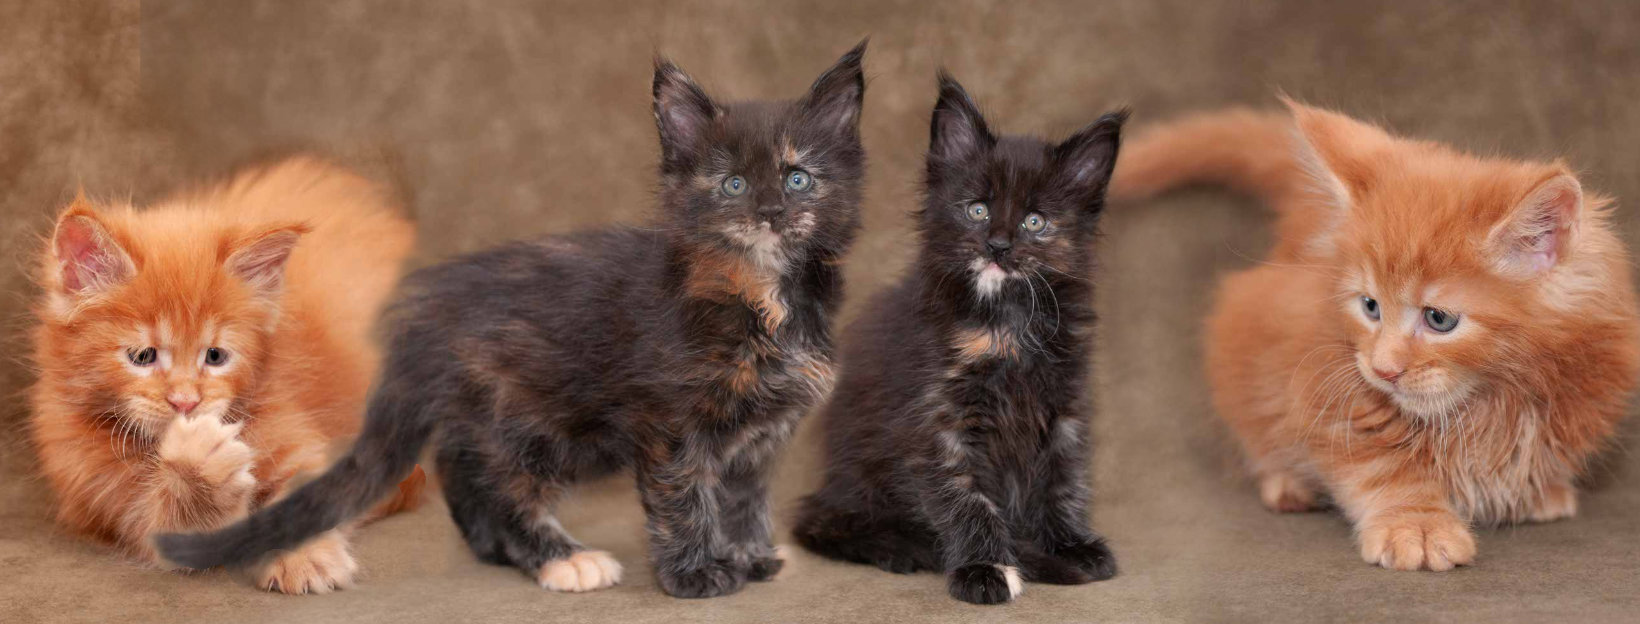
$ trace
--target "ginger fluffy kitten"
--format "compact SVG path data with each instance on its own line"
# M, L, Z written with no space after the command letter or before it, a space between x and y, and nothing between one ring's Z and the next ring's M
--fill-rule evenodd
M1241 440L1267 507L1286 512L1310 510L1326 492L1354 523L1363 559L1388 568L1443 570L1473 562L1477 549L1471 527L1568 518L1577 512L1576 483L1592 456L1609 445L1637 379L1636 306L1625 249L1608 225L1610 200L1586 193L1566 165L1470 156L1438 144L1401 138L1338 114L1290 103L1291 116L1235 110L1199 116L1154 129L1126 147L1113 184L1112 197L1135 198L1194 181L1225 184L1260 196L1278 212L1276 243L1266 262L1226 278L1208 323L1206 354L1216 409Z
M148 538L157 532L208 529L228 524L283 493L293 475L323 469L331 441L356 434L368 386L380 358L369 338L370 327L397 280L415 233L384 190L364 178L300 156L239 174L138 211L129 205L96 205L81 196L61 214L43 255L33 357L41 376L31 392L31 432L44 474L56 492L60 525L109 543L143 560L156 561ZM280 556L260 571L258 586L288 593L324 592L348 584L356 569L341 532ZM415 505L422 478L419 472L401 484L400 495L377 510L383 514Z

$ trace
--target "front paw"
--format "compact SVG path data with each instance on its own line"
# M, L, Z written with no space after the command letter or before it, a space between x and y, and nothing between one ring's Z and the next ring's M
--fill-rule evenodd
M1082 572L1088 575L1091 581L1107 580L1117 575L1117 567L1115 557L1102 538L1095 538L1070 546L1056 549L1053 554L1072 563Z
M328 593L351 585L358 568L343 538L334 531L313 540L294 551L282 553L258 575L257 585L263 589L294 595Z
M777 556L755 557L749 563L746 575L748 581L757 582L764 582L773 580L784 567L785 560Z
M214 415L202 414L196 417L174 417L161 437L157 452L160 459L172 466L197 475L207 484L248 492L256 483L251 471L255 460L255 452L237 437L242 427L241 423L226 424Z
M948 575L948 590L951 596L959 600L975 604L998 604L1010 601L1023 592L1023 584L1016 567L999 564L965 564L957 568Z
M669 595L680 598L709 598L731 594L739 590L747 580L745 574L726 562L718 561L701 568L676 572L667 572L663 570L658 573L661 588Z
M1402 515L1364 522L1360 530L1361 557L1366 561L1389 569L1447 571L1458 565L1467 565L1473 562L1476 552L1475 540L1468 527L1451 513L1422 513Z

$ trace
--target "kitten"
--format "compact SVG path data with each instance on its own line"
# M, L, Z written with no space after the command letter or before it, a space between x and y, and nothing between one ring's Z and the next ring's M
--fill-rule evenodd
M1577 511L1576 485L1592 456L1609 445L1640 373L1636 308L1627 255L1608 223L1610 200L1585 192L1565 165L1469 156L1435 143L1399 138L1351 118L1289 102L1291 116L1232 110L1157 127L1127 150L1113 186L1113 196L1138 197L1197 180L1222 183L1256 193L1276 208L1278 237L1266 263L1227 277L1208 322L1207 361L1217 411L1241 439L1266 506L1282 512L1313 510L1327 493L1354 523L1362 558L1387 568L1445 570L1472 562L1477 550L1471 526L1567 518Z
M804 501L795 535L803 546L828 557L876 565L888 571L945 570L952 597L984 605L1009 601L1022 591L1021 579L1061 584L1084 583L1114 576L1116 562L1102 539L1090 530L1086 487L1089 345L1094 316L1091 304L1091 250L1126 111L1106 115L1056 146L1026 137L992 135L974 103L957 82L942 73L932 120L924 205L916 217L923 244L913 272L875 301L846 337L839 390L824 411L828 465L822 487Z
M195 568L242 562L271 550L290 548L354 515L389 491L436 429L438 474L454 519L474 552L487 563L517 566L548 590L591 591L618 583L623 569L607 552L585 549L553 518L553 507L572 484L631 467L648 521L654 567L663 591L678 597L716 597L774 576L783 565L771 542L766 492L772 461L804 412L829 392L832 378L830 320L842 296L839 263L857 231L864 154L858 129L863 95L863 42L820 77L798 101L716 103L676 66L658 60L652 89L661 143L661 221L653 228L622 227L515 244L432 267L409 278L409 293L392 315L389 359L357 446L335 469L269 510L216 534L163 536L159 548L170 559Z
M32 437L44 475L56 491L60 524L152 561L148 539L154 533L222 527L284 492L293 475L324 468L328 444L357 432L366 390L380 359L367 334L413 245L414 231L384 189L352 173L305 156L246 171L139 211L127 205L96 205L81 197L62 213L42 259L43 298L35 310L34 359L41 376L30 392ZM259 586L287 593L320 593L349 584L356 569L342 534L334 531L300 549L281 556L259 573ZM377 510L378 515L415 505L421 482L418 471L401 485L400 495Z

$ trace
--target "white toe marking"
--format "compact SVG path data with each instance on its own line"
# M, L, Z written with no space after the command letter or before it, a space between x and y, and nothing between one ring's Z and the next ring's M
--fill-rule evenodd
M538 581L542 587L553 591L572 592L586 592L610 587L620 582L623 571L618 561L605 551L579 551L564 559L550 561L543 565L538 576Z
M1009 590L1009 599L1017 597L1023 593L1023 583L1018 570L1016 567L999 564L996 564L997 568L1002 572Z

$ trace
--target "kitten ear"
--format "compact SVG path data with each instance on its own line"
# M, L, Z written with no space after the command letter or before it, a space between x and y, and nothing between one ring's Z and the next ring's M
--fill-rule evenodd
M99 293L125 282L136 275L136 267L130 256L109 231L93 207L81 195L59 217L53 234L51 247L59 272L60 284L63 290L72 295L81 296Z
M653 107L661 141L663 170L672 171L687 168L699 154L703 140L712 122L721 114L721 110L689 76L671 62L657 57L653 82Z
M295 224L276 226L254 231L229 244L227 257L223 264L230 273L246 282L262 296L277 296L282 289L285 266L301 235L311 230L307 225Z
M864 83L862 61L869 39L860 42L817 79L800 104L807 118L820 126L839 133L857 134L863 101Z
M1396 140L1383 130L1340 114L1308 106L1284 97L1282 101L1293 114L1298 136L1297 154L1300 165L1313 177L1330 199L1340 208L1349 208L1375 181L1373 156L1391 147Z
M932 115L931 130L930 160L942 163L960 163L975 158L995 144L995 140L978 108L962 86L943 69L938 75L939 95Z
M1501 273L1522 276L1537 275L1551 268L1570 248L1584 204L1582 187L1573 174L1560 170L1536 185L1493 230L1489 238Z
M1110 179L1116 162L1120 144L1120 131L1130 113L1126 108L1102 116L1053 148L1053 160L1062 179L1071 188L1086 192L1102 193Z

